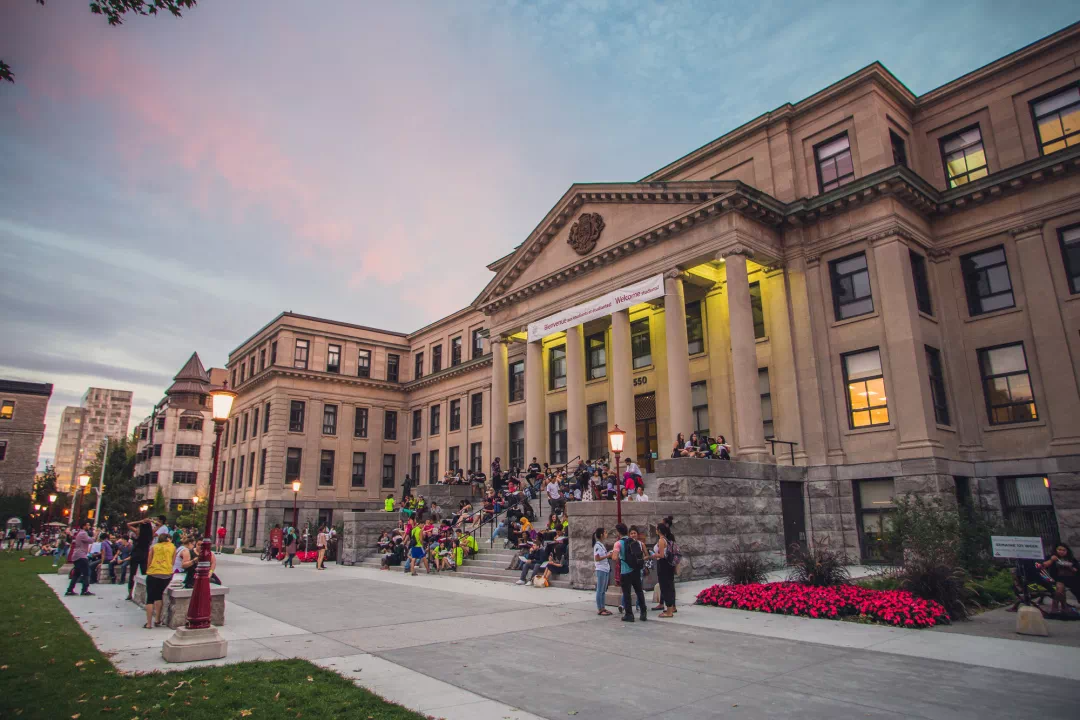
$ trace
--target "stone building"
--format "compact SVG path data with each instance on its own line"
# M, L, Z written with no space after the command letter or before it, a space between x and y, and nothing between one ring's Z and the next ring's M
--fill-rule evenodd
M209 392L224 382L224 370L218 369L206 370L197 353L193 353L175 377L164 398L155 406L154 411L137 426L137 452L134 472L138 485L137 498L152 504L160 487L169 509L181 509L196 496L206 502L213 453L214 433Z
M117 439L125 437L128 432L133 395L131 391L90 387L82 397L80 407L68 406L63 410L54 459L58 488L63 492L69 492L74 481L84 471L86 466L95 456L106 437Z
M40 446L45 432L45 416L54 385L10 380L0 380L0 494L29 492L32 488L37 469Z
M918 97L881 65L876 62L812 95L764 114L636 182L572 185L513 252L487 266L495 275L469 307L409 335L284 313L234 350L227 366L240 392L228 450L222 513L271 508L276 518L292 504L291 478L303 481L297 500L305 513L328 515L399 488L406 472L426 483L451 464L526 463L533 457L556 464L605 453L606 432L614 423L627 432L627 450L648 472L669 455L678 433L725 434L739 460L804 466L798 477L780 484L786 540L816 535L873 559L896 493L918 492L997 509L1020 531L1080 541L1080 147L1080 30L1077 24ZM470 423L474 400L481 422Z

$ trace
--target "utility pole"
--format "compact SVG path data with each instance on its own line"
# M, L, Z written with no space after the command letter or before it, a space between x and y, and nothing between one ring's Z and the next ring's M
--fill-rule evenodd
M107 464L109 448L109 437L106 435L101 473L97 490L97 499L94 517L94 523L95 537L99 524L100 511L102 495L105 489L104 480Z

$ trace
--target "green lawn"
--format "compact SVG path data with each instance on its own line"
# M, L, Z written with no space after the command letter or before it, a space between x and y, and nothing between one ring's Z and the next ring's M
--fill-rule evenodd
M220 720L224 718L308 718L326 720L337 718L377 718L381 720L423 720L424 716L387 702L334 673L302 660L256 662L137 675L122 675L94 645L48 586L35 575L55 572L48 558L30 558L20 563L19 554L0 551L0 718L40 718L44 720L89 719L126 720L167 717L188 720Z

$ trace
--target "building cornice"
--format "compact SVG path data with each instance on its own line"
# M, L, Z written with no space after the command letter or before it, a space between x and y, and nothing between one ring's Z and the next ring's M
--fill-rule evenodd
M492 362L492 355L490 352L484 355L463 362L455 366L445 368L439 371L405 383L401 387L407 391L418 390L435 384L443 380L463 375L475 369L491 366Z
M400 391L404 390L404 384L375 379L307 369L293 368L287 366L275 365L267 368L256 375L247 379L234 389L242 395L253 391L275 377L306 379L345 385L353 387L366 387L375 389Z

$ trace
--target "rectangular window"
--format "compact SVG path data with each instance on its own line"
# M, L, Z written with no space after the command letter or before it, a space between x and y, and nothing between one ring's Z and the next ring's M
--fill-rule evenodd
M456 473L460 466L460 446L453 446L448 448L448 468L452 473Z
M395 486L396 464L396 455L387 454L383 456L382 479L382 489L393 489Z
M889 561L893 559L893 553L887 541L888 532L891 528L895 509L893 502L894 492L894 481L890 478L853 481L861 555L864 561L877 562Z
M523 401L525 388L524 383L525 365L525 361L517 361L509 364L509 402Z
M509 424L509 464L511 468L523 469L525 466L524 462L525 456L525 436L524 421Z
M554 464L565 464L567 460L567 411L549 413L549 438L550 456L549 463Z
M197 480L197 472L189 471L173 471L173 478L172 482L176 484L196 484Z
M749 285L749 290L755 339L761 339L766 337L766 331L760 282L754 282Z
M341 361L341 346L334 344L328 344L327 363L326 371L330 373L340 373Z
M461 364L462 360L462 339L461 336L451 339L451 359L450 363L451 367Z
M157 430L165 430L166 418L163 414L157 418Z
M271 344L271 349L270 364L275 366L277 357L277 341L273 341Z
M233 379L231 381L233 388L237 387L238 383L237 382L237 370L234 368L232 371L231 379Z
M290 432L303 432L304 428L305 402L294 400L290 404L290 424L289 428Z
M866 350L842 355L843 368L849 414L849 428L857 428L888 424L889 418L883 376L878 347Z
M365 486L366 463L366 452L354 452L352 460L351 487L356 488L361 488Z
M589 459L597 460L608 455L607 416L607 407L606 402L602 402L587 406L588 440L588 447Z
M177 444L176 449L176 457L199 457L200 455L201 446L194 444Z
M13 420L15 405L15 400L3 400L0 406L0 420Z
M241 363L240 368L239 379L242 384L245 380L246 372L246 363Z
M220 473L218 477L218 492L224 491L225 487L226 471L226 462L222 460Z
M259 368L260 372L264 370L266 365L266 352L265 348L260 350L259 355Z
M483 355L483 334L482 336L483 328L479 329L474 329L471 336L472 342L472 356L474 359Z
M245 412L242 417L241 427L242 425L241 434L241 440L246 441L248 433L248 421L249 417L247 412Z
M438 480L440 475L439 470L439 450L429 450L429 465L428 472L429 484L435 484Z
M434 373L440 372L442 368L442 345L437 345L432 348L431 365L432 365L431 372Z
M483 392L478 392L471 395L470 400L471 404L470 421L471 427L477 427L483 424Z
M384 439L389 440L397 440L397 422L398 418L397 411L393 410L386 410L384 416Z
M302 448L288 448L287 452L285 478L286 483L291 483L292 481L300 479L302 459Z
M916 300L919 311L929 315L933 314L926 259L922 254L909 250L909 254Z
M368 434L368 408L356 407L354 414L354 437L359 438L367 438Z
M852 182L855 176L848 135L844 133L817 145L814 149L818 180L822 193L830 191Z
M1042 538L1044 548L1048 554L1049 549L1061 540L1048 478L1044 476L1022 476L1020 477L1002 477L998 479L1005 533L1018 536L1038 536Z
M371 376L371 350L359 350L358 355L357 376L367 378Z
M1059 230L1059 238L1065 271L1069 287L1070 293L1075 294L1080 293L1080 225Z
M947 188L954 188L986 176L989 171L979 125L975 125L942 138L940 144L943 163L947 180Z
M265 484L265 480L267 465L267 449L261 449L259 477L259 485Z
M232 426L233 431L232 438L232 443L235 445L238 441L238 435L240 424L240 418L233 419Z
M695 355L704 352L703 301L694 301L685 304L686 323L688 346L688 355Z
M322 427L322 433L325 435L336 435L337 425L337 416L338 406L326 404L324 407L324 413Z
M429 408L429 435L436 435L440 433L441 415L441 405L434 405Z
M470 464L469 466L470 472L483 472L483 446L482 442L475 442L470 444Z
M154 471L149 474L149 483L154 485L158 484L159 475L158 471ZM231 473L230 475L230 482L231 480Z
M1015 303L1007 261L1003 245L962 256L961 265L970 315L974 316L1003 309L1014 307Z
M248 487L252 487L254 483L255 467L255 453L253 450L249 455L248 482Z
M452 432L460 430L460 418L461 414L460 409L461 402L460 399L455 399L450 401L449 406L449 431Z
M645 317L631 323L631 344L633 369L640 369L652 365L650 330L649 318Z
M837 321L871 313L874 309L868 269L865 253L860 253L829 262L835 317Z
M566 353L565 344L549 348L549 389L554 390L566 387Z
M949 408L945 388L945 380L940 351L930 346L924 346L936 423L947 426L951 425Z
M239 457L239 470L236 478L237 480L237 488L239 489L243 488L244 480L245 457L242 453Z
M334 456L335 454L333 450L322 450L320 458L319 487L332 487L334 484Z
M1046 155L1080 143L1080 86L1074 85L1068 88L1056 91L1031 103L1031 109L1038 136L1040 153Z
M707 390L707 385L706 381L700 381L691 384L691 397L692 411L694 422L694 430L701 435L708 436L710 427Z
M423 413L422 409L415 409L412 414L412 434L411 436L412 440L419 440L422 436L422 423Z
M252 426L251 430L253 439L258 435L259 425L259 409L255 408L252 412Z
M989 422L993 425L1035 421L1038 417L1023 342L1013 344L977 350Z
M420 453L413 453L411 457L411 475L410 479L416 484L419 484L421 471L421 457Z
M585 338L586 356L586 364L587 380L593 380L606 377L606 350L604 333L600 332L589 336Z
M771 388L768 368L759 368L758 373L758 378L761 412L763 424L763 429L765 438L770 438L775 437L775 433L773 419L773 412L771 398Z
M399 369L400 357L396 354L387 354L387 381L395 383L399 381Z
M423 375L424 356L423 352L418 352L414 354L414 379L420 379Z
M908 167L906 151L906 143L895 131L889 130L890 142L894 164Z
M270 410L271 406L270 402L267 402L264 409L263 432L264 434L269 431L270 423Z
M6 458L6 454L8 442L6 441L0 441L0 461L2 461Z
M309 341L297 339L294 352L294 368L306 369L308 366Z
M180 421L180 430L186 430L201 431L203 428L203 417L187 416L181 416Z

